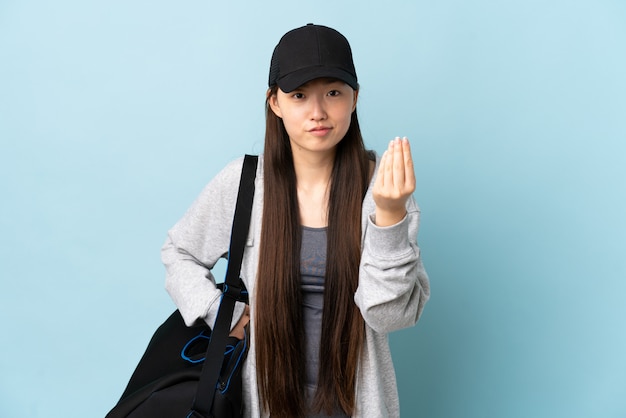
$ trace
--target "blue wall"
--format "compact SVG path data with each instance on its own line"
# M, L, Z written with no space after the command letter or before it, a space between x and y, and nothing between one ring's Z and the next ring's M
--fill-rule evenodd
M1 306L0 417L102 417L116 401L152 332L174 307L164 292L159 250L168 228L179 218L203 186L226 162L242 154L262 152L264 96L271 50L283 32L311 21L336 27L351 40L362 87L359 109L367 144L380 152L395 135L408 135L413 142L419 183L416 196L423 210L420 240L432 284L432 297L418 326L392 335L404 417L447 418L622 418L626 416L626 224L624 220L626 199L626 3L617 0L491 1L392 1L370 5L363 2L242 2L84 1L61 0L56 2L4 0L0 5L0 295Z

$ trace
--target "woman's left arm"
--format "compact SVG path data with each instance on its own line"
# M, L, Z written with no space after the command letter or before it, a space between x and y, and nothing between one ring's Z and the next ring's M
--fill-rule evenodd
M430 294L429 280L423 266L417 241L417 235L419 223L419 209L411 196L416 187L409 142L397 139L390 143L389 147L381 159L372 191L372 199L364 201L364 212L368 215L364 223L364 231L359 283L355 296L355 301L368 325L377 332L389 332L414 325L417 321Z

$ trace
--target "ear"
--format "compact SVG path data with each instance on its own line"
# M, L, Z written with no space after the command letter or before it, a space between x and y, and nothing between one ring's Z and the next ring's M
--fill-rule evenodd
M354 97L352 111L353 113L356 109L357 102L358 100L358 96L359 90L354 90Z
M272 94L270 89L267 92L267 101L270 107L273 112L278 118L282 118L282 113L279 106L278 101L277 94Z

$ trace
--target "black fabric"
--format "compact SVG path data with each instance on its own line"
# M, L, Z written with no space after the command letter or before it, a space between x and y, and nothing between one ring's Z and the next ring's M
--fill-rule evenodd
M314 79L323 77L339 79L351 86L356 91L359 87L351 50L348 40L340 33L334 29L320 25L309 24L289 31L281 38L272 55L268 82L269 88L277 85L283 92L288 93Z
M105 417L110 418L233 418L243 416L241 369L249 348L248 329L243 340L228 336L236 301L247 302L247 292L239 277L245 242L249 226L254 190L254 182L258 157L245 155L233 225L226 278L222 289L224 293L213 332L204 322L187 328L179 311L175 311L155 332L118 403Z
M211 329L205 325L187 327L177 309L156 331L117 405L109 413L105 418L166 418L187 417L190 411L196 394L198 382L200 378ZM241 416L236 406L242 404L241 393L241 367L248 351L248 342L247 337L242 341L230 336L223 362L213 405L213 417L234 417ZM187 356L189 360L183 359L183 354Z

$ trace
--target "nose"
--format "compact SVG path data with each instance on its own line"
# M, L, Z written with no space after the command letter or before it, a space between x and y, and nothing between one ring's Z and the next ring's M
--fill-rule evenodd
M326 113L324 101L322 97L314 96L309 103L311 103L310 116L311 120L319 121L326 119L327 115Z

